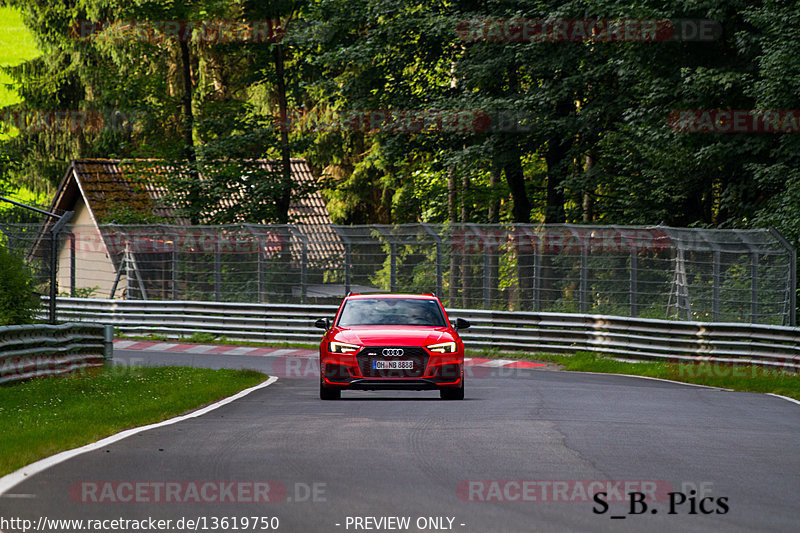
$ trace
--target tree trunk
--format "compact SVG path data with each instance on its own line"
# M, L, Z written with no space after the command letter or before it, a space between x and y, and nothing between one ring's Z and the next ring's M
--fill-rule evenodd
M194 119L192 105L193 85L191 75L191 58L188 43L183 40L179 40L183 86L182 102L184 149L184 156L187 162L190 181L187 193L187 205L191 224L196 225L201 222L201 200L202 188L199 182L199 170L197 166L196 152L193 139L193 131Z
M568 158L574 140L569 131L559 132L548 137L545 159L547 168L547 181L545 215L545 224L558 224L567 222L564 206L564 197L563 184L567 176L570 162ZM561 289L558 285L559 275L552 261L552 256L548 254L542 254L541 258L540 279L542 310L545 310L543 306L556 302L561 294ZM569 114L573 104L568 100L563 100L557 104L556 115L560 118L566 118Z
M545 159L547 166L547 183L545 213L545 224L560 223L564 223L566 219L564 207L564 196L562 187L565 170L565 158L567 151L565 148L565 144L562 139L551 137L548 142L548 147L545 154Z
M547 193L545 211L545 223L564 223L566 219L564 207L564 199L563 184L567 176L569 165L569 153L574 141L570 131L559 131L548 138L545 159L547 167ZM556 107L556 115L559 119L568 117L572 109L573 103L568 100L561 100Z
M594 219L594 200L588 178L584 187L582 207L582 219L584 223L591 223ZM589 153L585 157L585 173L588 175L594 166L594 159Z
M491 197L488 208L488 222L491 224L497 224L499 221L499 215L500 205L499 198L497 194L497 189L500 182L502 172L502 168L495 159L493 159L490 174L490 191Z
M456 211L457 207L457 187L456 178L454 170L451 167L448 171L448 220L454 225L457 221L457 216Z
M291 158L287 127L280 127L280 139L282 163L281 176L281 194L277 202L278 212L278 222L283 224L289 223L289 210L292 193ZM277 44L274 48L273 53L276 75L276 85L280 117L280 123L285 126L287 122L288 115L284 63L284 49L282 44Z
M504 155L503 167L512 196L513 206L512 210L514 223L530 223L530 217L531 205L527 195L524 178L519 147L515 140L510 140L507 144L507 150Z

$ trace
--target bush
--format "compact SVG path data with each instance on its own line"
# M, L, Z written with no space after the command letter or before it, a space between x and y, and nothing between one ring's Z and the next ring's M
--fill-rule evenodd
M8 325L32 323L39 305L38 295L35 291L32 275L22 259L10 253L6 247L0 245L0 326Z

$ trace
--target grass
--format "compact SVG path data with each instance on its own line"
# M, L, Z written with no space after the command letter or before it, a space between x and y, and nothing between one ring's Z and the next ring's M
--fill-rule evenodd
M101 369L93 369L70 376L36 379L0 386L0 428L0 477L42 458L96 441L125 429L162 421L221 399L266 380L266 375L254 371L234 370L215 370L173 367L109 367Z
M0 7L0 66L14 66L38 56L40 52L31 33L23 24L21 13L16 9L9 7ZM11 79L5 72L0 72L0 108L17 103L21 100L15 88L6 86L11 83Z
M0 9L0 67L15 66L37 57L41 54L33 35L23 23L21 12L14 8L3 5ZM44 191L37 193L23 186L9 184L5 191L6 195L18 201L29 204L49 204L49 199ZM22 100L13 81L9 75L0 70L0 108L20 103ZM19 133L17 129L0 123L0 141L12 138ZM19 209L7 203L0 203L0 215L4 210Z
M620 361L589 352L578 352L573 355L547 354L530 354L523 352L502 352L492 349L487 350L468 350L467 356L492 358L530 359L555 363L568 371L627 374L665 379L740 391L777 394L800 400L800 375L793 373L751 365L731 365L719 363L701 363L666 361L644 361L635 363Z

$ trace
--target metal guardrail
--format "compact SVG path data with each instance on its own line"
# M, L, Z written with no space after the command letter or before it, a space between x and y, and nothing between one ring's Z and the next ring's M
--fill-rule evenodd
M80 323L68 323L57 325L34 324L0 327L0 384L35 377L68 373L79 369L103 365L111 356L109 343L105 342L103 325Z
M581 314L494 311L449 309L450 319L466 318L473 326L462 335L468 346L549 352L592 351L630 359L709 360L787 367L800 369L800 328L733 323L688 322ZM157 334L173 339L204 333L232 340L286 342L318 342L322 333L313 326L314 319L334 315L338 307L330 305L260 304L175 301L135 301L58 298L59 317L73 321L83 320L113 324L122 334L135 335Z

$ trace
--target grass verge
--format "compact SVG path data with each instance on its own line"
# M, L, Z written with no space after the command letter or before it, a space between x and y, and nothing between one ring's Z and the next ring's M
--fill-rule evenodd
M626 374L658 378L741 391L777 394L800 400L800 375L775 369L743 364L735 365L716 363L701 363L666 361L646 361L633 363L620 361L589 352L578 352L573 355L549 354L529 354L522 352L501 352L497 350L468 350L466 355L475 357L521 359L529 359L557 364L565 370L572 371L605 373Z
M263 381L268 377L259 372L242 370L215 370L175 367L109 367L94 369L69 376L37 379L0 386L0 451L0 477L44 457L93 442L126 429L165 420L231 395Z

